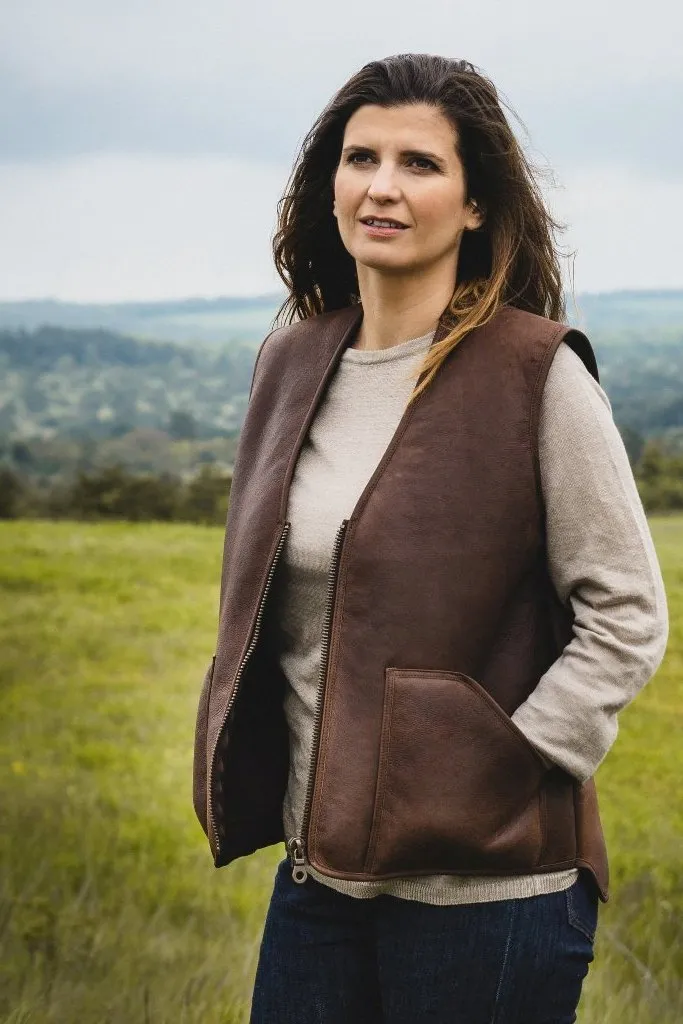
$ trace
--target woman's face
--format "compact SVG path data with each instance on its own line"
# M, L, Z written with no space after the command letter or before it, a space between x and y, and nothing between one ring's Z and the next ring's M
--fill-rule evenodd
M411 104L387 108L368 104L356 110L346 124L340 161L334 177L334 211L343 245L359 264L390 274L403 274L424 271L446 261L452 264L454 276L462 231L480 227L482 216L473 204L465 201L466 189L464 171L456 149L456 134L452 125L438 108L425 104Z

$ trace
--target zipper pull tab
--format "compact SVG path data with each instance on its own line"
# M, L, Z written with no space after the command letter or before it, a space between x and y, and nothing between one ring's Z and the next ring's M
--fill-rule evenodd
M291 838L288 844L288 848L292 865L292 877L295 883L303 884L309 876L306 867L304 843L300 838Z

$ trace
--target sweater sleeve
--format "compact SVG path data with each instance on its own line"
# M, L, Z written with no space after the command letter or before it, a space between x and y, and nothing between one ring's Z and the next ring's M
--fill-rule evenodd
M539 422L539 449L542 486L546 508L547 546L550 576L561 601L571 604L574 613L573 638L511 718L541 753L583 782L592 776L614 742L618 730L617 715L652 677L664 656L668 635L668 613L663 581L651 534L621 437L615 426L608 397L568 344L559 345L546 381Z

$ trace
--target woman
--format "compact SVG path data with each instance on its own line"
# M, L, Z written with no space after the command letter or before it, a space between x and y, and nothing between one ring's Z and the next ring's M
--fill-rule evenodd
M328 1022L559 1024L572 1021L593 952L599 899L608 899L607 862L592 776L616 736L616 715L651 677L663 657L667 634L666 602L656 552L587 337L560 324L564 311L552 221L491 84L468 62L411 53L370 63L341 88L308 134L283 201L274 246L276 265L290 292L282 311L291 321L268 336L259 353L235 469L225 544L218 645L200 697L195 748L195 808L218 866L271 843L285 842L264 930L252 1005L253 1024Z

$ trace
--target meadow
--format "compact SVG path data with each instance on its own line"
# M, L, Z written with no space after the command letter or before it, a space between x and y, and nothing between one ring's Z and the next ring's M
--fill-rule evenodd
M19 521L0 525L0 976L0 1021L7 1024L236 1024L247 1021L250 991L274 868L284 849L276 846L216 872L191 805L191 758L197 695L214 646L222 536L221 528L171 524L96 524ZM679 796L683 765L683 517L657 517L650 521L666 579L671 619L670 649L656 677L621 715L618 741L596 774L613 878L611 900L601 907L595 959L584 987L579 1024L678 1024L683 1018L683 807Z

